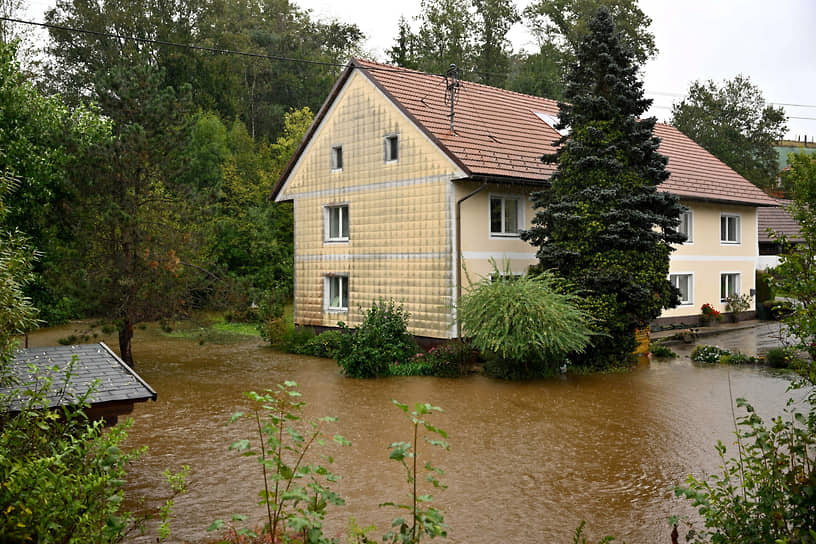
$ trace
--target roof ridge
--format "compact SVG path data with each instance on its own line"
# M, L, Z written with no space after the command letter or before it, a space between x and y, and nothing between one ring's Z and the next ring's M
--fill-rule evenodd
M467 80L461 80L469 85L475 85L487 89L491 92L497 91L521 97L547 101L553 103L557 106L560 101L552 98L534 95L490 85L483 83ZM426 76L434 76L445 77L445 74L439 74L431 72L425 72L420 70L393 65L356 57L351 60L363 64L373 64L380 67L385 70L390 69L394 71L404 71Z

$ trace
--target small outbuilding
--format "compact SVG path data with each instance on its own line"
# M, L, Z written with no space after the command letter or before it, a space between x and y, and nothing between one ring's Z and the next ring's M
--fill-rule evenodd
M50 385L44 393L44 407L51 409L78 403L87 392L91 391L86 401L90 406L85 411L90 419L104 419L110 426L117 422L118 416L130 413L135 403L157 398L157 392L104 343L19 349L10 365L9 373L12 378L11 383L0 385L0 396L10 396L9 412L20 411L23 400L22 390L41 388L47 379L51 380Z

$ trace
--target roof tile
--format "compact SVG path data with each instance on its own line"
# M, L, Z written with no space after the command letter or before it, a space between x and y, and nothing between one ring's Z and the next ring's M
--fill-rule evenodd
M531 182L542 182L548 179L556 166L541 162L542 154L555 152L551 145L559 136L555 129L537 116L535 112L558 116L558 105L556 101L464 81L456 98L453 133L450 127L450 105L446 103L445 79L441 76L355 59L351 66L360 69L430 136L471 176L477 175L522 178ZM774 200L672 126L657 123L654 134L661 139L660 152L668 157L669 179L660 185L661 189L687 198L750 204L761 206L777 206Z

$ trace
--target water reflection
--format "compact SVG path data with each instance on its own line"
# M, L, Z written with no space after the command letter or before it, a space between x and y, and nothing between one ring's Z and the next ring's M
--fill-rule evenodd
M650 362L629 373L544 380L530 383L507 383L476 376L458 380L421 378L354 380L340 376L333 361L276 353L252 339L223 346L161 336L156 330L139 331L134 347L139 372L158 392L158 402L137 405L129 441L132 446L148 445L149 453L132 467L130 489L156 502L163 498L161 471L189 464L192 468L190 492L176 501L175 537L182 542L206 539L205 529L213 519L246 512L254 523L263 521L256 500L262 484L257 463L226 450L232 440L252 437L249 426L224 426L231 413L243 407L241 391L271 387L284 380L297 381L313 415L337 415L340 419L332 430L347 437L354 444L338 454L335 470L344 477L337 489L349 502L328 524L332 532L340 532L351 515L362 524L376 523L382 534L395 513L376 506L383 501L403 499L408 493L402 470L388 455L387 444L409 438L409 429L400 411L391 405L392 397L407 402L427 401L446 409L437 422L450 433L451 452L434 455L434 462L446 470L443 480L450 488L437 494L436 505L445 510L452 543L537 542L567 542L580 520L585 518L590 535L614 534L630 543L668 542L668 515L692 513L688 506L674 498L671 489L691 472L700 475L717 470L718 462L713 446L719 438L729 443L734 432L729 398L743 396L751 399L765 416L781 411L789 379L784 375L755 368L701 367L689 361L690 346L680 346L680 359ZM32 336L32 345L51 345L66 331L50 330ZM744 333L724 340L746 348L752 334ZM768 344L758 336L754 350Z

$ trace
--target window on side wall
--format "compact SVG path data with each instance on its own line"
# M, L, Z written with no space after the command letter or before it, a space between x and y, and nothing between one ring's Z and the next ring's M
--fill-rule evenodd
M721 273L721 301L725 302L729 295L740 294L740 273Z
M520 196L510 196L490 195L490 232L491 236L509 237L518 237L523 220L522 207L522 200Z
M331 149L331 159L330 159L332 171L341 171L343 168L343 145L334 145Z
M347 242L349 239L349 208L348 204L342 204L340 205L329 205L324 207L324 241L331 242Z
M384 162L395 162L399 160L399 136L396 134L389 134L384 139Z
M328 312L348 312L348 276L342 275L331 275L324 277L324 310Z
M721 243L726 244L740 244L740 215L722 214L721 217Z
M668 279L672 285L680 291L680 305L693 305L693 274L671 274Z
M694 241L693 228L693 213L690 209L680 214L680 222L678 228L679 232L686 236L686 243L691 243Z

